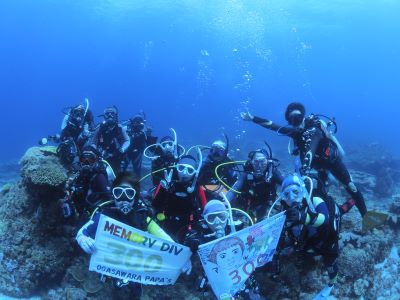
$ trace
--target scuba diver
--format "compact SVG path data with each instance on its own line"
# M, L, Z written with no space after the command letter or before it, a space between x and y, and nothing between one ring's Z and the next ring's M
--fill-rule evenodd
M295 252L305 256L314 256L321 255L324 263L328 271L329 279L329 284L313 299L324 299L328 297L336 281L338 270L338 266L337 261L339 253L339 243L338 245L341 217L340 208L329 195L326 199L312 196L312 179L308 177L310 184L310 193L307 189L305 181L296 174L287 177L283 180L282 187L282 191L280 197L282 206L286 211L286 222L285 226L286 230L282 247L280 251L281 255Z
M109 163L115 174L117 174L124 169L125 155L130 144L129 136L123 126L118 123L118 109L114 106L105 109L103 116L105 119L99 126L93 135L90 144L98 149L103 159Z
M81 151L94 129L94 120L93 115L89 107L89 101L86 97L86 108L84 105L80 105L64 108L63 112L65 115L61 127L61 133L43 138L38 142L41 146L45 145L50 141L58 144L57 149L56 150L62 164L67 168L71 167L75 163L80 151Z
M334 135L327 129L331 125L336 125L335 120L330 120L326 126L320 115L312 115L305 117L305 109L304 105L298 102L289 103L284 116L290 126L281 126L276 124L269 120L254 116L248 112L241 112L242 119L246 121L251 121L265 128L275 131L280 134L289 136L293 141L296 148L290 153L293 155L299 155L301 164L300 173L308 175L312 168L318 172L318 176L323 182L327 182L329 172L346 187L347 192L353 197L341 206L342 213L346 213L355 204L362 216L366 216L367 210L364 198L362 194L353 181L349 172L343 162L342 157L344 152Z
M184 155L185 151L184 147L178 144L177 135L174 129L170 128L171 132L173 133L173 137L169 136L166 136L161 139L159 143L154 143L148 146L144 151L144 156L152 161L151 167L151 171L152 181L154 186L158 186L161 181L164 177L163 171L174 166L180 158Z
M60 137L61 141L62 141L70 137L72 137L79 148L82 148L90 134L90 132L94 131L94 119L93 114L89 108L89 103L87 98L86 100L86 108L82 105L78 105L74 107L68 108L70 110L66 114L63 120L61 127L61 133Z
M221 185L220 181L216 176L215 171L216 167L224 163L233 161L228 157L228 138L226 143L220 140L214 141L211 146L208 154L201 167L198 182L206 191L208 198L215 197L219 192L219 188ZM237 174L235 171L233 165L229 166L224 166L220 168L219 174L220 178L224 180L228 185L233 185L237 178Z
M144 149L149 145L156 143L157 139L151 135L152 131L151 127L146 126L144 116L139 114L129 120L126 126L126 130L128 135L130 139L130 145L127 151L125 170L129 167L129 164L132 164L133 171L137 177L141 177L141 169Z
M231 209L225 205L221 200L213 199L206 204L203 210L201 220L193 226L186 234L184 244L190 248L193 253L197 252L199 246L214 240L227 236L236 231L243 229L243 223L237 222L241 225L232 224L230 219ZM260 299L258 282L256 280L254 275L250 275L245 284L245 289L244 289L236 295L241 299L247 299L251 300ZM203 272L199 277L196 283L198 291L206 294L209 290L207 277ZM233 300L237 298L229 298Z
M96 250L95 237L101 214L107 216L128 225L143 231L146 231L153 235L166 240L172 241L171 237L162 230L153 219L152 211L149 205L142 199L140 199L139 182L133 177L131 173L121 172L114 181L112 187L113 203L109 206L102 206L87 223L81 228L77 234L76 239L80 247L88 254L93 254ZM129 294L129 299L140 299L142 292L142 286L140 283L130 282L127 280L117 279L113 279L115 288L113 298L116 298L128 290ZM192 268L189 260L188 263L182 271L187 272ZM122 286L126 288L121 290Z
M198 176L202 161L200 149L199 151L199 160L197 161L193 156L187 155L182 156L174 167L164 171L164 178L157 187L153 195L152 205L157 215L157 219L162 222L161 224L162 228L179 242L191 225L199 220L203 208L207 201L204 190L200 189L197 183Z
M282 182L283 178L278 168L278 161L272 157L272 152L269 147L269 152L264 149L260 149L250 152L247 160L244 166L244 171L242 171L239 178L228 192L227 197L229 201L231 201L233 207L237 207L249 213L254 217L256 221L260 221L266 216L267 210L275 200L277 196L277 188Z
M109 191L108 178L106 170L97 151L93 147L85 146L82 151L79 157L79 163L80 169L73 177L69 178L66 184L66 197L60 202L63 217L67 219L73 217L77 220L88 220L89 215L105 196L109 195Z

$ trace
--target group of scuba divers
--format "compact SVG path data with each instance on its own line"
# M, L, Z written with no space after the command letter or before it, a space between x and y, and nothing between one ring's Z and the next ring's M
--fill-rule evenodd
M346 213L355 205L363 217L368 214L363 195L353 181L342 159L342 148L334 136L335 121L320 115L306 115L305 107L301 103L295 102L288 105L284 116L288 123L284 127L269 120L254 116L249 111L240 113L243 120L252 122L291 139L290 153L296 156L295 172L285 177L280 172L278 159L272 156L271 148L251 150L246 161L233 161L228 155L229 139L214 141L210 147L194 146L186 150L177 140L176 132L171 128L172 135L157 139L146 124L145 114L141 113L124 122L120 121L118 110L115 106L106 108L102 116L105 120L96 126L87 98L86 104L68 108L63 122L61 134L49 138L58 143L57 152L62 162L71 172L65 188L65 198L59 201L63 217L80 228L75 238L79 245L86 253L93 254L96 250L95 236L100 216L104 215L159 237L186 245L195 253L200 245L231 234L230 218L233 210L240 211L249 216L254 223L263 220L272 211L286 211L285 226L271 268L262 268L256 271L279 273L279 260L287 255L304 254L321 255L328 272L329 282L319 295L320 299L329 296L338 275L339 235L341 216ZM350 198L339 206L328 193L329 173L346 187ZM246 282L246 288L234 297L242 299L261 299L268 295L262 295L254 276ZM140 298L142 291L141 284L113 279L117 288L129 288L131 299ZM151 171L147 176L140 177L143 157L151 160ZM189 260L182 271L188 274L192 268ZM207 291L206 280L202 280L199 290ZM235 223L239 228L246 226L244 222ZM46 144L49 139L43 139L41 143Z

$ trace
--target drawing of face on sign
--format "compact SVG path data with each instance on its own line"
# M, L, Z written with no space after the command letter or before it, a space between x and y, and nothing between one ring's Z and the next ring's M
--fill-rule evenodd
M236 269L242 265L245 261L244 257L244 252L245 246L242 240L237 237L231 237L224 239L219 242L215 244L210 253L208 260L213 263L217 265L216 273L220 270L230 271L231 270Z

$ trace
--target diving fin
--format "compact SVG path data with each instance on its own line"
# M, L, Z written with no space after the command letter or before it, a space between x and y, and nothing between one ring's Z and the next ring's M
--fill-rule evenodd
M385 213L374 211L369 211L363 216L362 223L362 231L365 232L369 231L369 230L380 226L384 224L387 220L389 216Z
M320 300L327 299L329 296L334 286L333 285L331 286L327 285L329 286L327 286L320 291L313 299L314 300Z

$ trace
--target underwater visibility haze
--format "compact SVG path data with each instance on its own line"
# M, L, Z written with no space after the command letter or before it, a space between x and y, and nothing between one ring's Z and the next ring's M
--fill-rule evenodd
M398 17L399 1L194 1L130 1L126 0L100 1L17 1L0 2L0 76L3 113L0 129L8 146L1 150L1 159L16 159L41 137L58 132L62 117L61 108L81 103L88 96L95 115L101 114L105 106L116 104L120 110L122 118L128 118L143 109L158 136L164 134L169 126L175 127L183 140L209 143L224 130L241 143L256 139L263 133L259 129L243 124L238 118L239 112L247 108L256 114L283 123L283 112L289 102L300 101L306 105L308 112L320 113L337 118L339 128L338 135L345 145L356 143L365 144L379 142L398 153L399 143L394 130L399 107L400 42L397 37L400 27ZM262 137L274 140L275 135L268 134ZM278 143L285 139L275 139Z

